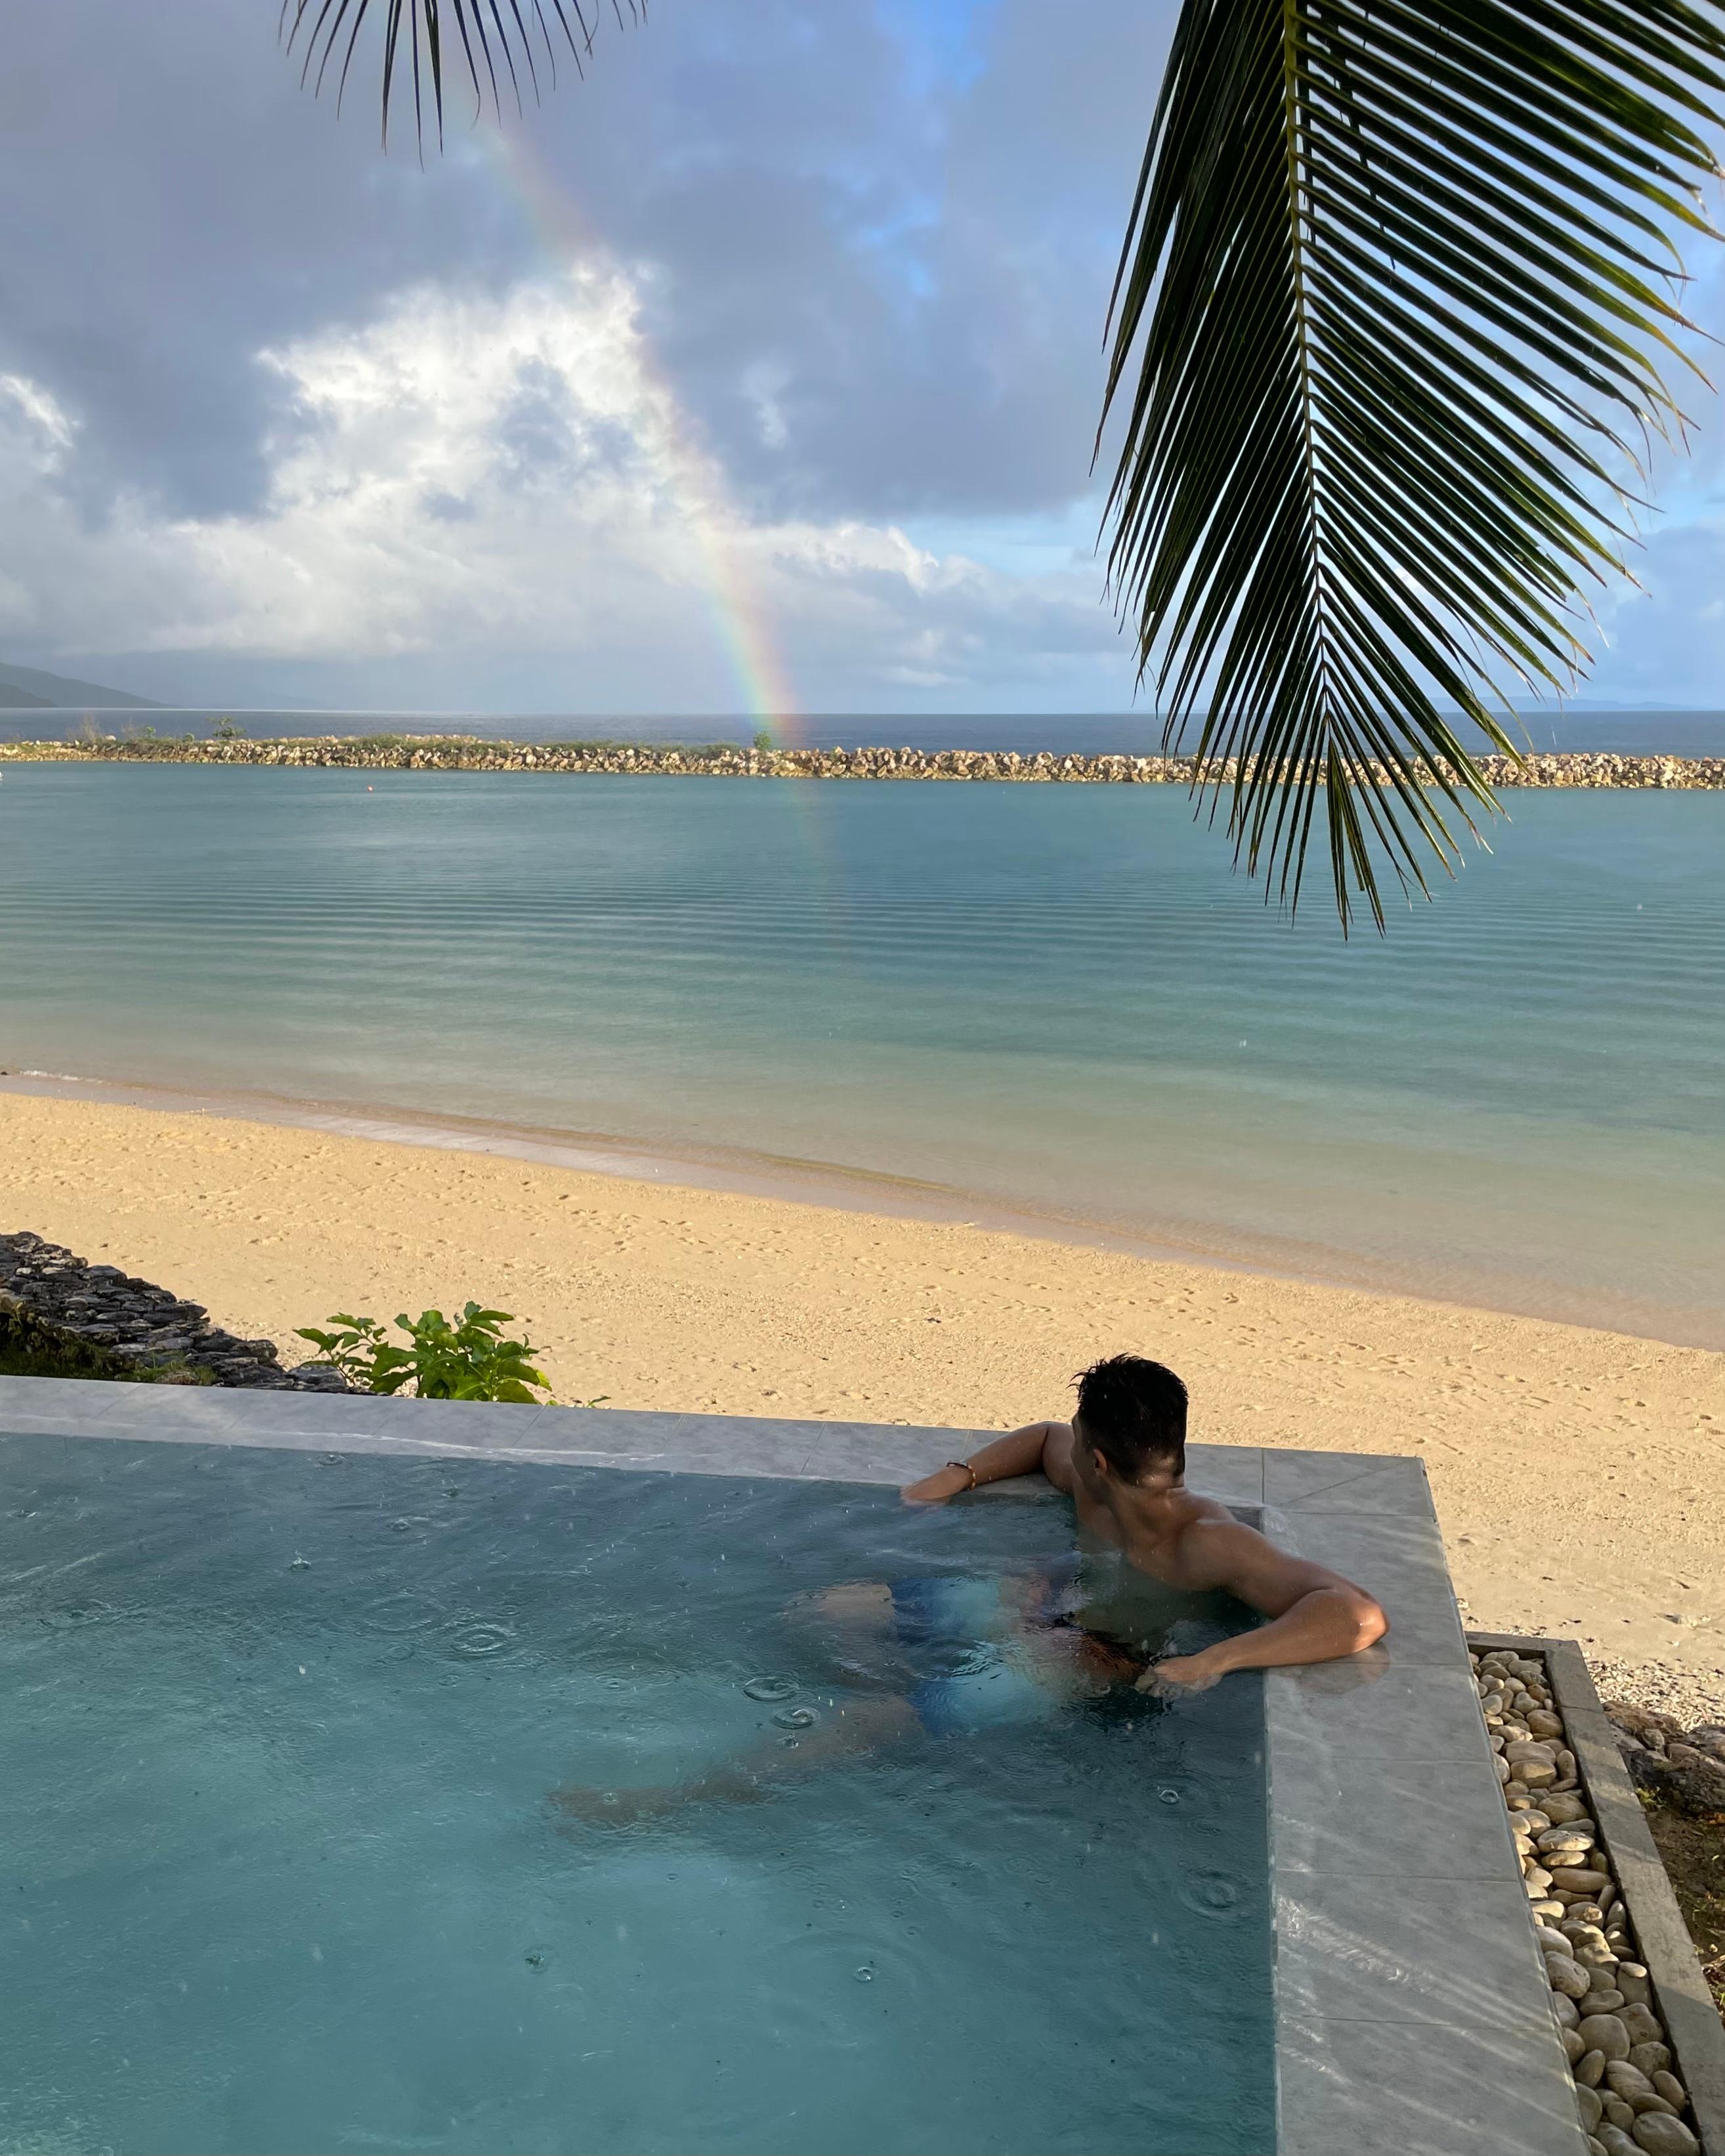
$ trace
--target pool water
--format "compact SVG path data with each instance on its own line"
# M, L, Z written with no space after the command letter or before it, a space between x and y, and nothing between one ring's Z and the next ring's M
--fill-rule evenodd
M21 1435L0 1438L0 1778L8 1823L0 1865L0 2148L16 2151L932 2152L1132 2152L1147 2156L1258 2156L1275 2142L1262 1687L1246 1676L1166 1708L1130 1692L956 1728L901 1702L999 1665L1001 1640L980 1616L966 1640L930 1626L888 1642L811 1612L811 1599L843 1583L962 1583L916 1594L923 1608L984 1610L1071 1547L1059 1503L998 1500L922 1514L875 1487ZM714 1796L644 1812L627 1793L685 1784L737 1760ZM1175 1645L1189 1647L1223 1620L1196 1606L1180 1614ZM875 1717L871 1749L835 1748L832 1733Z

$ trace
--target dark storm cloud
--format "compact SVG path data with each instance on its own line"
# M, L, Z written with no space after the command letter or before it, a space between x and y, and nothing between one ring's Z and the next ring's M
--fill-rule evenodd
M260 0L158 0L149 7L113 6L110 0L59 0L9 11L0 112L0 182L10 213L0 230L0 363L43 382L82 424L75 479L93 512L110 490L132 485L160 495L164 507L201 515L250 504L264 481L265 436L282 422L279 384L254 359L257 351L328 321L367 313L381 295L403 283L443 272L507 277L513 224L492 197L449 172L427 175L379 157L369 112L354 111L342 126L300 94L275 44L275 8Z
M1083 489L1100 376L1101 309L1158 74L1168 8L1116 0L1060 11L1040 0L872 7L867 0L657 0L645 28L607 38L587 83L566 81L526 127L588 228L647 276L649 326L670 378L746 499L764 513L866 516L1024 511L1060 506ZM95 521L121 490L141 490L167 512L203 516L255 506L295 414L259 352L331 326L370 320L394 291L426 280L497 291L546 264L543 239L490 161L462 145L422 173L407 152L379 155L367 72L341 120L301 94L275 44L273 0L60 0L11 11L0 101L0 178L11 213L0 229L0 364L47 387L80 426L68 481Z

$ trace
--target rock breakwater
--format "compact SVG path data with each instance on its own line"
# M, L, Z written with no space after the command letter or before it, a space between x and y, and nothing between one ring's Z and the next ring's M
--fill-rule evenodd
M209 1322L203 1306L107 1264L95 1265L33 1233L0 1234L0 1338L30 1351L62 1351L88 1376L150 1376L160 1369L185 1373L186 1382L244 1389L347 1391L347 1386L333 1369L283 1369L272 1340L244 1340Z
M1191 757L964 750L932 752L886 747L753 749L734 745L685 746L604 742L522 743L441 735L245 739L119 738L0 744L0 761L128 762L328 768L855 780L1194 785L1200 774ZM1589 752L1482 757L1478 766L1493 788L1725 790L1725 759ZM1231 784L1239 767L1231 759L1210 767L1209 779Z

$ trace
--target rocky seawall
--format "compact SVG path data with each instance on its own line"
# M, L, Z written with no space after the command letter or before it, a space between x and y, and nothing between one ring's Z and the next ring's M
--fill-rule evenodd
M517 743L454 736L355 737L330 737L253 740L131 738L0 744L0 761L172 762L302 768L398 769L701 777L1030 783L1194 784L1199 774L1194 759L1181 757L1064 754L960 750L932 752L888 747L757 750L726 744L702 747L603 742ZM1493 788L1725 790L1725 759L1589 752L1481 757L1479 767ZM1209 778L1230 783L1238 768L1232 759L1211 768Z
M244 1389L346 1391L339 1373L324 1368L285 1369L272 1340L239 1338L208 1322L203 1306L108 1265L93 1265L32 1232L0 1233L0 1344L37 1353L59 1351L77 1363L80 1375L143 1378L169 1372L174 1381Z

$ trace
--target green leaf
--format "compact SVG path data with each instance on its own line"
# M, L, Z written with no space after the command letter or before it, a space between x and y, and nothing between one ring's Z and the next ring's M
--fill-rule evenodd
M1674 298L1674 226L1714 237L1698 199L1717 162L1703 135L1725 105L1725 17L1717 5L1618 0L1184 0L1113 290L1106 414L1124 424L1106 516L1110 578L1164 719L1164 745L1196 750L1200 803L1224 802L1238 858L1292 906L1321 822L1343 927L1362 897L1381 928L1385 872L1410 894L1456 858L1461 831L1496 805L1476 758L1481 746L1513 754L1506 700L1516 690L1567 690L1589 659L1579 636L1587 592L1620 572L1620 532L1651 435L1679 434L1683 418L1659 370L1690 328Z

